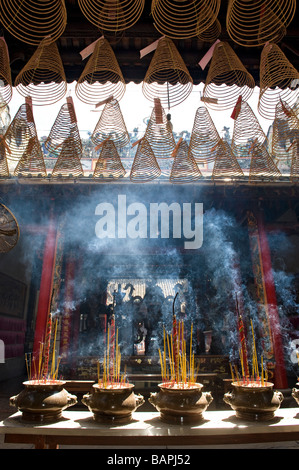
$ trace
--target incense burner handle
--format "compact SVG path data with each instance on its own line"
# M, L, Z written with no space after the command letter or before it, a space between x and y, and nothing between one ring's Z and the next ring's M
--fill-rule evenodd
M283 392L275 391L274 394L274 398L275 396L280 403L283 401L284 397L282 393Z
M140 394L134 394L134 395L136 402L136 406L137 408L142 405L145 401L143 396Z
M151 403L155 408L156 406L156 404L159 393L157 392L152 392L151 391L150 396L148 399L149 403Z
M231 405L233 400L233 396L232 392L229 392L225 393L223 398L224 402L228 404L229 405Z
M77 397L74 395L68 394L67 399L67 406L71 406L77 404Z
M208 404L209 405L213 400L213 398L211 392L203 392L203 396L204 396Z
M16 401L18 397L18 395L17 395L10 397L9 402L10 406L17 407Z

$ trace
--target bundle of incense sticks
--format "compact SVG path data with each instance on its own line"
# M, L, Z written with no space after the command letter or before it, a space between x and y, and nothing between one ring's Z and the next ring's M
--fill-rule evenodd
M260 363L260 369L259 366L258 357L257 355L255 339L253 325L251 319L252 343L252 369L250 375L249 368L248 359L244 355L244 349L241 347L239 350L239 354L241 369L241 373L240 373L236 364L233 367L230 362L230 368L232 380L233 382L237 382L239 385L256 386L264 386L268 380L268 373L267 368L263 360L263 356L261 356Z
M37 383L43 383L57 381L58 379L58 374L61 357L57 357L56 348L58 324L59 320L58 318L55 319L54 324L54 329L53 326L52 316L50 312L48 319L46 329L44 342L40 344L40 349L36 358L32 353L26 353L25 358L28 380ZM51 362L51 368L50 365L50 360Z
M118 329L116 329L115 320L114 314L111 319L109 324L106 339L106 349L104 353L103 364L103 370L101 376L101 368L100 361L98 361L97 366L98 384L103 388L114 388L121 387L126 385L126 365L123 374L121 374L121 356L120 347L118 341Z

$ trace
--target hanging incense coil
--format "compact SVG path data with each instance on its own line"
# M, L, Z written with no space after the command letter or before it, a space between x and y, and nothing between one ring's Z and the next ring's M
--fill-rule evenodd
M175 148L174 152L174 159L171 171L170 178L170 182L180 184L191 183L203 177L202 173L201 173L191 152L189 152L188 144L184 139L178 142L176 149Z
M291 107L295 104L298 99L299 81L299 73L288 60L279 47L275 44L268 44L264 46L261 54L260 69L260 89L258 105L258 111L264 118L273 120L275 116L275 107L279 100L286 102Z
M279 42L286 33L286 29L294 17L296 9L296 0L269 0L265 2L264 0L257 0L253 2L246 0L230 0L227 9L226 26L228 34L232 40L242 46L253 47L263 45L267 42Z
M287 103L280 101L276 104L275 117L273 122L273 126L271 144L271 153L273 157L278 160L289 160L290 156L289 149L295 139L297 139L299 135L299 121L293 109L288 106Z
M162 158L160 159L171 158L175 145L175 141L170 120L167 117L159 99L155 99L155 105L152 111L150 118L148 122L144 137L146 138L152 149L156 158Z
M156 159L152 149L150 145L146 139L142 138L139 142L132 166L130 174L130 181L139 183L148 182L153 180L161 175L161 170Z
M0 108L4 107L11 101L12 95L12 83L10 63L8 50L7 45L3 37L0 37Z
M100 30L117 32L118 31L122 31L131 27L139 20L144 8L145 0L78 0L79 7L86 18Z
M125 176L126 172L123 166L115 145L113 141L108 139L101 144L101 148L99 157L96 164L93 176L99 178L120 178Z
M228 43L220 41L215 46L211 62L203 91L203 97L208 107L217 110L225 110L233 107L241 94L243 100L247 100L253 93L255 85L254 79L244 66Z
M96 43L93 51L76 85L75 90L77 96L81 101L91 105L96 105L100 102L105 100L111 96L116 100L120 101L124 94L126 89L126 86L124 78L112 48L107 40L102 36Z
M189 0L152 0L151 12L154 20L154 25L161 34L173 39L184 39L197 36L205 31L216 21L220 7L220 0L199 0L190 2Z
M281 174L275 163L273 159L266 149L265 145L258 143L256 139L252 144L249 154L251 155L251 159L249 175L249 182L251 183L258 179L271 180L279 178Z
M293 143L291 149L290 148L291 153L292 163L291 162L290 180L297 183L299 180L299 139L297 138Z
M118 149L122 148L128 144L130 140L129 134L127 130L126 125L118 102L115 98L107 101L99 119L92 134L91 139L94 144L98 145L109 137L113 141L115 145Z
M241 101L240 108L235 120L232 138L231 147L233 153L236 157L243 171L249 170L250 162L250 157L248 153L251 146L254 141L268 148L268 141L266 136L249 104L244 101Z
M0 136L0 178L7 177L9 176L9 170L6 155L6 151L10 151L9 147L7 145L3 136Z
M65 95L67 90L67 86L65 74L61 58L56 43L50 42L50 38L47 37L42 40L37 49L30 59L17 76L15 80L15 87L20 94L25 97L30 96L34 105L40 105L40 106L53 104L62 99Z
M61 147L68 138L72 138L72 140L76 150L76 154L81 154L83 149L79 131L77 121L74 105L71 97L67 97L66 103L62 105L56 118L53 124L49 134L45 142L45 147L52 156L55 155L61 151Z
M40 144L37 137L30 138L26 149L18 163L15 169L14 174L16 176L23 176L34 175L43 177L47 176L46 168Z
M212 25L202 32L196 35L199 39L205 42L215 42L219 37L221 33L221 25L218 19L216 19L212 24Z
M37 138L37 133L31 105L29 98L25 103L21 105L6 131L4 137L6 143L9 148L9 152L7 152L7 159L13 161L18 161L24 153L31 138Z
M228 142L221 139L216 147L216 156L212 174L212 179L222 178L226 178L233 179L237 177L241 177L244 176L243 172L236 158L233 154L230 147Z
M65 29L67 22L67 13L64 0L45 0L41 1L31 0L22 1L18 0L0 0L0 21L4 28L11 34L18 39L28 44L34 45L38 45L45 36L51 35L52 41L56 41L61 36Z
M214 161L216 157L216 146L220 141L220 137L208 110L203 106L202 106L197 109L194 121L190 139L189 148L193 156L197 163L205 163Z
M15 247L19 239L20 232L19 225L15 216L4 204L0 204L0 253L6 253L10 251Z
M78 142L74 140L73 136L69 136L62 144L61 152L57 160L51 175L53 177L80 177L84 176L83 169L81 163L82 154L81 150L78 146Z
M193 88L193 81L189 72L180 54L171 39L164 37L158 41L158 44L143 81L142 90L145 97L149 100L153 102L155 98L159 98L163 107L171 108L180 104L189 96Z

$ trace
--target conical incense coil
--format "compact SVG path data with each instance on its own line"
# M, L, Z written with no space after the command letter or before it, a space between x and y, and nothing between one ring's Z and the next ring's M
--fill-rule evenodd
M29 176L27 175L43 176L43 177L47 176L46 168L44 160L42 151L37 137L32 137L29 141L26 149L18 163L15 169L14 174L16 176Z
M299 79L299 73L288 60L280 48L275 44L268 44L264 46L261 54L260 69L260 89L258 105L258 111L264 118L273 120L275 116L275 107L279 100L286 102L291 107L295 104L298 99Z
M268 142L266 136L249 104L244 101L241 101L239 111L235 120L232 138L231 147L232 151L238 160L243 171L246 169L248 170L250 165L250 157L248 153L253 141L255 141L259 144L262 144L268 147Z
M138 143L137 149L130 173L130 180L133 182L137 182L141 183L150 181L160 176L161 175L161 171L151 147L147 140L143 137Z
M212 24L212 25L202 32L196 35L199 39L205 42L214 42L217 40L221 33L221 25L218 19L216 19Z
M124 78L112 48L107 40L103 36L94 44L94 49L76 85L75 91L77 96L81 101L91 105L95 105L111 96L116 100L120 101L124 94L126 89L126 86Z
M202 106L197 109L190 138L189 149L191 152L197 163L202 163L211 162L215 160L216 156L216 145L220 142L220 137L208 110L203 106Z
M9 59L9 55L7 45L3 37L0 37L0 108L5 107L10 101L12 97L12 83L10 63Z
M18 0L0 0L0 22L7 31L21 41L33 45L38 45L45 36L51 35L52 41L56 41L60 37L64 31L67 23L67 13L64 0L45 0L41 1L31 0L22 1Z
M291 149L290 148L291 153L292 163L291 162L290 180L293 182L298 182L299 180L299 139L297 138L293 143Z
M94 144L98 145L109 137L113 141L115 145L118 149L124 147L129 143L130 139L126 126L118 101L115 99L107 100L107 101L99 119L92 134L91 139Z
M232 108L241 94L243 100L247 100L252 94L254 90L255 83L254 79L241 62L231 47L227 42L218 42L215 46L210 66L208 72L203 91L203 97L208 107L212 109L221 110Z
M82 144L78 127L76 115L74 106L72 98L68 97L65 104L62 105L48 136L45 142L45 146L46 148L52 156L61 152L61 147L66 140L71 137L73 142L76 148L76 153L82 153Z
M78 147L77 143L72 137L68 137L64 142L62 146L61 152L57 160L51 175L53 177L79 177L84 176L83 169L81 163L82 154Z
M154 25L161 34L173 39L184 39L194 37L208 29L216 20L220 9L220 0L199 0L195 1L183 0L152 0L151 12L154 20Z
M202 178L202 175L191 152L189 152L188 145L184 139L178 142L176 149L173 151L174 159L171 171L170 178L170 182L179 184L190 183L198 180L198 179Z
M241 168L236 158L233 154L229 145L228 142L224 141L221 139L216 147L216 156L212 174L212 179L223 178L228 178L232 179L236 177L240 177L244 176Z
M67 86L65 74L61 58L56 43L50 42L50 38L46 37L41 42L33 55L17 76L15 80L15 87L20 94L25 97L30 96L34 105L49 105L55 103L60 100L65 96L67 90Z
M8 127L4 136L5 141L10 150L7 154L7 159L13 161L18 161L26 150L29 140L33 137L37 137L37 133L31 105L29 98L25 103L21 105L13 119Z
M285 103L280 100L276 106L275 114L275 118L273 122L272 138L271 145L271 153L273 157L278 160L283 160L281 159L289 160L290 156L289 149L294 139L298 138L299 134L299 120L296 115L292 108L291 108Z
M281 174L270 154L268 152L265 145L257 143L257 141L254 141L250 150L251 159L249 175L249 183L253 182L257 179L267 179L271 180L275 178L280 178Z
M269 0L265 2L265 0L257 0L253 2L246 0L230 0L227 9L226 26L228 34L232 40L242 46L253 47L263 45L267 42L279 42L286 33L286 29L294 17L296 6L296 0Z
M93 176L100 178L117 178L124 177L126 173L116 148L114 142L108 139L102 143L99 157L96 164Z
M138 21L144 8L145 0L78 0L79 7L86 18L100 30L105 31L114 31L112 32L122 31L131 27Z
M190 94L193 88L193 81L189 72L180 54L171 39L165 37L160 39L144 79L142 89L144 96L149 100L153 102L155 98L159 98L163 107L171 108L183 102Z
M147 126L144 136L150 145L153 151L156 158L171 158L172 153L175 147L175 141L170 120L167 117L159 99L155 99L155 105L153 109L149 120Z
M6 155L6 151L10 151L9 147L7 145L3 136L0 136L0 177L8 177L9 175L9 170Z

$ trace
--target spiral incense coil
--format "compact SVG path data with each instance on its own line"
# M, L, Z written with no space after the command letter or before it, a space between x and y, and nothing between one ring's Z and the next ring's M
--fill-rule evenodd
M296 6L296 0L269 0L265 2L265 0L256 0L253 2L246 0L229 0L227 11L226 24L227 32L232 40L242 46L253 47L263 45L267 42L279 42L286 33L286 29L294 17Z
M76 85L75 91L77 96L81 101L91 105L95 105L111 96L116 100L120 101L124 94L126 89L126 86L124 78L112 48L107 40L102 37L95 43L94 50L85 67Z
M0 108L4 107L11 101L12 95L12 83L10 63L9 59L9 55L7 45L3 37L0 37Z
M117 32L118 31L122 31L131 27L139 20L144 8L145 0L78 0L79 7L86 18L100 30Z
M7 149L7 144L6 144L3 136L0 136L0 178L7 177L9 176L9 170L6 155L6 151L10 149L8 147Z
M268 147L268 140L249 104L244 101L241 101L240 110L234 124L231 146L232 151L240 163L242 170L249 169L250 161L250 157L248 153L253 141L255 141Z
M159 99L155 99L155 104L148 122L144 137L146 138L152 149L156 158L162 158L160 159L170 158L175 147L175 141L170 120L167 117L163 108L162 107Z
M193 81L187 68L172 40L165 37L160 39L143 81L142 90L145 97L149 100L153 102L155 98L159 98L163 107L171 108L183 102L190 94L193 88Z
M216 157L216 145L220 142L220 137L208 110L203 106L202 106L197 109L190 138L189 149L197 163L205 163L214 161Z
M72 138L73 143L76 149L76 154L82 154L82 143L79 132L75 110L72 98L68 97L66 103L62 105L58 114L53 124L49 134L45 142L45 146L46 148L52 156L55 155L61 151L61 147L68 138Z
M32 137L29 141L26 149L18 163L15 169L14 174L16 176L26 176L31 175L40 176L44 177L47 176L46 168L44 160L42 151L37 137Z
M78 144L71 135L64 141L62 145L61 152L57 160L51 175L53 177L80 177L84 176L83 169L81 163L82 153L78 146Z
M220 0L198 0L194 1L186 0L152 0L151 12L154 20L154 25L161 34L173 39L184 39L194 37L206 31L216 20L220 9Z
M228 142L221 139L216 147L216 156L212 174L212 179L223 178L229 178L231 179L244 176L243 172L236 158L233 154L229 145Z
M153 180L161 175L161 170L156 159L152 149L150 145L146 139L142 138L139 142L135 156L132 166L130 174L130 181L139 183L148 182Z
M9 152L7 152L7 159L13 161L18 161L26 150L29 141L31 137L37 138L37 133L34 119L32 111L32 107L29 103L30 99L21 105L6 131L4 137L5 142L9 148Z
M217 110L225 110L233 107L241 94L243 100L247 100L253 93L255 85L254 79L241 62L231 47L227 42L218 42L215 46L211 62L203 91L203 96L209 108Z
M50 42L50 38L46 37L41 42L33 55L17 76L15 80L15 87L20 94L25 97L30 96L34 105L49 105L55 103L60 100L65 96L67 90L67 86L65 74L61 58L56 43Z
M174 152L175 154L170 176L170 182L173 183L180 184L191 183L198 180L198 179L202 178L202 175L191 152L189 152L187 141L183 140L178 143L177 147Z
M278 160L289 160L290 156L289 149L292 144L293 140L299 137L299 120L296 115L292 108L291 108L285 103L280 100L276 106L275 114L275 118L273 122L273 126L271 148L271 153L274 158Z
M268 180L272 180L280 177L281 174L275 163L273 159L266 149L265 145L261 144L256 141L254 141L249 152L251 156L251 159L249 175L249 183L251 183L258 179Z
M17 243L19 239L20 234L19 225L13 213L4 205L0 203L0 253L6 253L12 250Z
M11 34L18 39L28 44L34 45L38 45L45 36L51 35L52 41L56 41L61 36L65 29L67 22L67 13L64 0L43 0L38 2L35 0L28 0L24 1L16 0L0 0L0 20L4 28Z
M261 54L260 69L260 89L258 105L258 111L264 118L273 120L275 116L275 107L279 100L286 102L291 107L295 104L298 99L299 93L299 73L288 60L279 47L275 44L268 44L264 46Z
M107 102L96 125L91 137L92 142L96 145L98 145L109 137L114 143L117 148L118 149L122 148L128 144L130 140L129 134L118 102L115 98Z
M197 35L197 37L201 40L205 42L215 42L219 37L221 33L221 25L218 19L216 19L207 29Z
M292 147L290 150L292 155L291 154L292 161L291 165L290 178L291 182L298 182L299 180L299 140L298 138L293 142Z
M120 178L125 176L126 172L123 166L115 145L113 141L108 138L101 146L100 155L96 163L96 164L93 176L99 178Z

